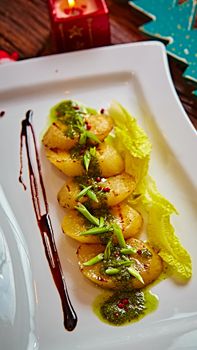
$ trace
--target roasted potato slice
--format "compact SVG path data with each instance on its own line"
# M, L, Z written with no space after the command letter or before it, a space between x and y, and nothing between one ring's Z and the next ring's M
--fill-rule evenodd
M114 218L114 221L119 225L122 230L125 239L127 239L136 236L140 232L143 222L142 215L126 203L123 202L119 204L110 208L110 212Z
M100 169L101 169L102 176L106 177L110 177L121 173L124 171L124 162L117 150L110 144L106 142L103 142L98 146L97 151L98 156L97 156Z
M102 142L108 135L113 128L113 122L111 117L104 114L96 114L98 115L93 115L85 116L85 119L88 124L89 130L96 135L98 139Z
M69 209L71 210L67 210L67 212L63 219L62 224L62 229L65 234L70 237L82 243L100 243L99 237L91 235L85 236L80 236L81 231L85 231L89 228L87 224L87 220L75 210L73 209Z
M143 278L144 284L134 277L130 278L127 282L127 288L138 289L144 287L157 279L161 273L163 268L162 264L162 260L152 247L148 244L134 238L130 238L127 242L130 246L137 248L137 253L133 254L132 257L135 260L137 268L142 278ZM100 253L104 252L106 246L100 245L81 244L77 251L78 261L80 269L84 276L93 282L97 284L103 288L114 289L120 289L120 282L117 283L116 277L107 275L101 272L102 262L96 264L91 266L84 266L83 264L91 259ZM151 256L145 257L142 253L143 249L148 250L151 254Z
M106 179L106 182L104 182L104 186L106 189L106 187L110 189L110 191L106 193L106 202L108 207L114 206L118 204L127 198L134 190L136 186L136 184L133 177L127 173L123 173L118 175L110 177Z
M74 159L70 156L69 152L63 151L54 150L46 148L46 155L48 160L55 166L65 174L68 176L74 176L83 175L85 171L84 172L84 168L80 159Z
M58 121L56 121L48 128L43 137L42 140L43 145L51 149L67 150L71 149L75 145L79 138L80 137L76 136L73 138L71 138L65 135L66 130L66 126L62 123Z
M103 142L98 148L96 153L97 153L98 164L100 168L101 174L103 177L107 177L116 175L121 173L124 169L124 164L123 160L120 155L117 151L113 146ZM79 176L84 174L85 170L82 164L82 159L80 158L78 159L71 157L70 153L66 151L61 151L56 149L52 150L53 149L46 148L46 155L50 162L54 165L60 170L68 176Z
M105 179L105 182L98 183L98 188L101 188L101 190L95 193L97 194L98 200L101 199L99 203L92 201L92 207L97 207L102 206L104 202L108 207L116 205L121 202L131 194L135 188L135 182L132 176L125 173L118 175ZM81 189L78 183L75 179L71 179L69 178L59 191L57 197L60 205L65 208L70 208L70 209L74 208L77 204L78 200L76 198L79 193ZM85 202L88 198L84 197L80 199L81 203ZM109 192L103 192L102 187L105 191L106 188L109 189Z
M79 183L73 178L68 178L66 182L62 187L58 193L57 198L59 203L63 208L67 208L72 209L76 206L79 201L79 200L76 199L77 196L81 190L80 186L79 188ZM87 199L86 197L83 197L79 199L81 203L85 202Z
M75 146L79 139L79 134L71 138L66 135L67 126L59 121L56 121L48 128L43 137L42 142L45 146L51 149L55 149L67 151L68 150ZM113 127L113 123L111 118L102 114L92 115L85 117L88 127L91 132L96 135L98 139L102 142L112 129Z
M100 239L99 236L93 235L80 235L81 232L89 229L88 223L86 219L74 209L72 209L67 211L67 213L63 219L62 224L62 229L65 234L78 241L84 243L100 243ZM122 229L125 239L132 237L139 233L142 223L142 218L140 214L135 210L128 205L123 203L118 206L113 207L110 212L114 218L114 222L118 223Z

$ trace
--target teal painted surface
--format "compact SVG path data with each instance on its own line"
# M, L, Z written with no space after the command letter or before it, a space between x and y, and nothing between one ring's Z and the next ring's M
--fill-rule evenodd
M151 17L152 20L141 27L140 28L141 31L149 35L158 39L164 39L169 42L166 46L167 52L188 65L188 66L183 75L187 78L197 82L197 30L193 27L197 8L197 0L188 0L182 4L178 4L178 0L136 0L134 1L128 1L132 6ZM197 90L193 93L197 95Z

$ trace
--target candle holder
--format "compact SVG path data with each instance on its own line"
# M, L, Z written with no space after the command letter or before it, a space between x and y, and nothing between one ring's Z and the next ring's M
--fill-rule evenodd
M48 0L52 27L52 34L55 47L58 52L65 52L102 46L109 45L110 43L110 33L108 9L104 0Z

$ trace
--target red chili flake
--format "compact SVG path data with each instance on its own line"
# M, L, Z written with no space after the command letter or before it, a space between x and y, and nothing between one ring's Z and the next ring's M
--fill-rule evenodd
M137 250L137 252L140 256L142 253L142 252L139 248L139 250Z
M75 110L79 110L79 106L75 106L73 107Z
M103 189L102 188L101 186L98 186L98 189L99 191Z
M101 114L104 114L105 111L103 107L100 111Z
M116 305L121 309L124 308L124 304L120 302Z
M121 302L125 305L127 305L129 302L130 301L126 298L122 299Z
M99 182L101 181L101 177L96 177L96 181Z
M116 258L117 257L121 255L119 254L121 253L117 252L114 254Z
M110 188L108 187L104 187L103 190L103 192L110 192Z
M90 124L86 122L86 129L89 130L91 129L91 125Z

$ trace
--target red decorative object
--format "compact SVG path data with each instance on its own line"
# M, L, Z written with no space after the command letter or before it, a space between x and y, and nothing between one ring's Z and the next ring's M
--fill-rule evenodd
M19 59L19 54L16 52L11 53L13 54L8 54L8 53L2 50L0 50L0 64L2 63L15 61Z
M58 52L75 51L73 50L85 49L94 47L103 46L110 44L110 33L109 24L108 9L104 0L48 0L52 27L52 33L55 45Z

